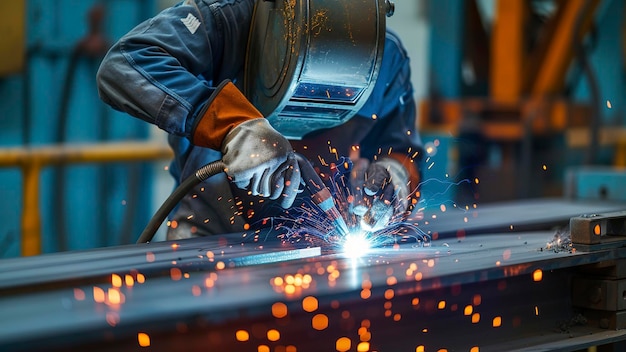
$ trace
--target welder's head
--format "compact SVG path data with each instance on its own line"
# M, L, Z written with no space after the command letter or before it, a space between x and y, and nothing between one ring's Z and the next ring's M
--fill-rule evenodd
M336 126L345 123L360 109L370 95L379 71L383 53L386 24L385 15L393 14L393 4L388 0L369 0L365 1L343 0L324 1L320 0L273 0L275 1L256 1L247 50L244 84L244 91L247 97L266 117L275 129L290 139L300 139L311 132Z

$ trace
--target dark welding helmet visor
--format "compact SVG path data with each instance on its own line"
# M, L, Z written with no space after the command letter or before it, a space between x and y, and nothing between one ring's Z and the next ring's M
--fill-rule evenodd
M350 119L362 106L368 98L375 84L382 60L387 16L393 14L393 4L387 0L286 0L264 1L258 0L255 5L247 50L244 81L244 92L249 100L256 106L279 132L291 139L300 139L308 133L341 125Z

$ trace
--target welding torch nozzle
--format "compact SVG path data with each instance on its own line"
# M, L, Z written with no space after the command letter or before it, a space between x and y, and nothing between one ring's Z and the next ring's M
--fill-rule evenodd
M312 195L312 199L324 212L333 223L336 229L340 235L344 236L348 234L348 227L340 213L334 204L333 199L329 190L325 186L325 188L313 194Z
M298 162L302 177L305 183L305 185L311 194L311 198L314 203L320 207L332 222L340 235L344 236L349 234L348 227L336 206L335 205L331 193L312 166L302 155L296 153L295 155Z

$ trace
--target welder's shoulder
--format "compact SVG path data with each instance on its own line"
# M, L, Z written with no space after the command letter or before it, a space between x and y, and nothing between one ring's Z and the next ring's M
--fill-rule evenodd
M185 0L177 6L193 6L199 9L208 8L213 9L226 8L224 7L233 8L243 7L248 8L252 8L256 0Z
M386 37L381 65L375 86L370 96L359 112L359 115L368 118L374 114L378 116L380 121L385 119L388 113L397 107L403 105L411 99L413 92L409 59L401 40L396 33L389 29L387 29Z
M384 51L384 57L392 57L399 61L403 61L408 60L407 52L401 39L397 33L392 30L388 28L386 32Z
M192 6L199 15L199 21L207 25L215 25L218 31L224 35L236 35L236 40L240 40L243 35L241 32L245 32L246 37L249 29L248 25L252 16L255 0L186 0L173 7L187 8Z

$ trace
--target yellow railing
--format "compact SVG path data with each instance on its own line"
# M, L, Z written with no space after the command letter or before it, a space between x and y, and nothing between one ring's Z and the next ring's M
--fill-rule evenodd
M41 253L42 246L41 233L41 218L39 204L39 196L40 182L39 177L41 170L47 166L84 163L98 163L144 161L171 158L173 154L170 148L162 143L146 142L116 142L114 143L86 144L71 144L31 147L0 148L0 168L17 167L21 168L23 181L22 192L23 201L21 219L21 252L23 256L37 255Z

